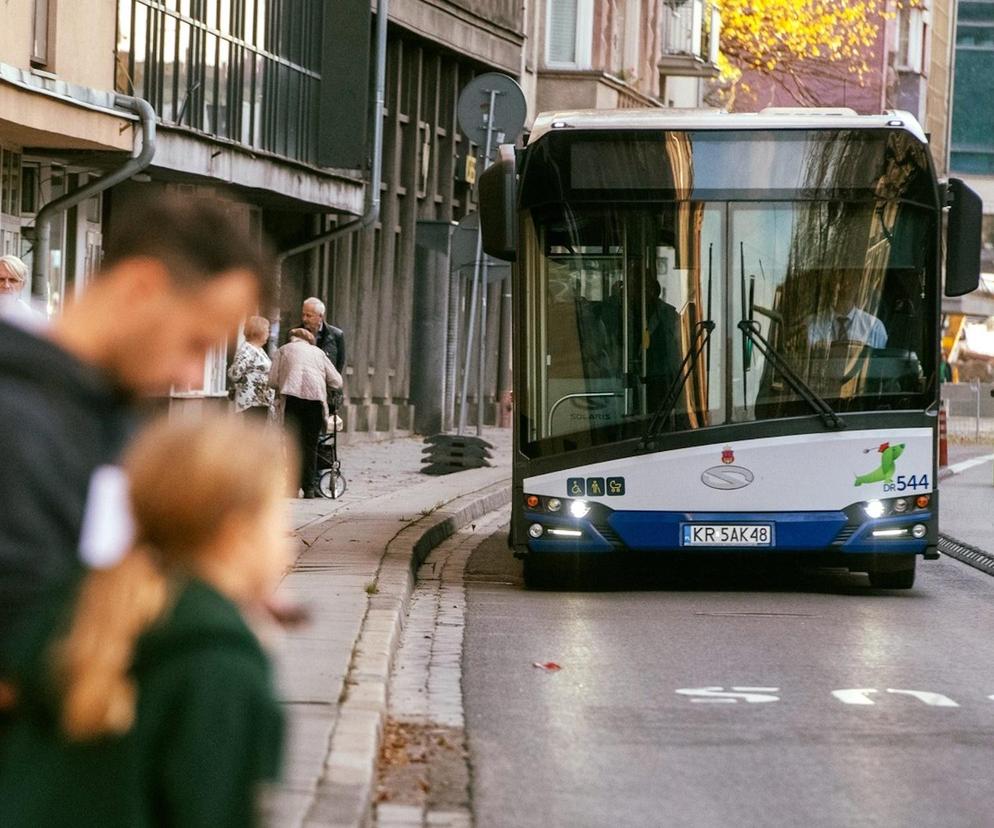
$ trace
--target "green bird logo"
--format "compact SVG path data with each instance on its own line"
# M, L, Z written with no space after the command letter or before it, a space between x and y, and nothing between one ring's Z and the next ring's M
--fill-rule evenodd
M879 468L866 474L857 476L855 482L855 486L877 482L892 483L897 459L901 456L905 448L905 444L897 444L883 443L875 449L867 449L862 452L866 454L876 451L881 455Z

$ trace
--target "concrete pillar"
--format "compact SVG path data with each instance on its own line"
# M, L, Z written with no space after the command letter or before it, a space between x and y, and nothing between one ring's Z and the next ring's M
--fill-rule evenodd
M411 336L410 399L415 411L415 431L429 435L444 431L444 412L446 396L446 353L449 300L449 248L452 224L446 221L425 220L417 222L415 258L412 331Z

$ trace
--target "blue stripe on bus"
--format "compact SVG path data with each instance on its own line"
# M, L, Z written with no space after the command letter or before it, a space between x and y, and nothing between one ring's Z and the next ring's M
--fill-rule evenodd
M768 523L774 525L774 545L768 548L777 549L807 550L828 548L847 522L847 516L841 511L821 512L724 513L708 513L616 511L608 519L608 524L627 546L634 550L681 549L681 526L686 523Z
M924 553L928 540L872 538L873 529L907 528L916 523L929 523L934 517L928 511L865 521L841 546L832 546L833 542L849 521L842 511L739 513L619 511L610 514L607 527L628 548L635 551L693 551L681 544L681 527L688 523L768 523L774 526L774 545L755 549L791 551L836 551L842 553L890 553L897 554ZM540 553L547 552L608 553L616 547L590 520L530 512L525 512L527 523L538 522L548 528L579 529L583 534L579 539L550 536L528 540L529 550ZM743 552L753 547L740 548Z

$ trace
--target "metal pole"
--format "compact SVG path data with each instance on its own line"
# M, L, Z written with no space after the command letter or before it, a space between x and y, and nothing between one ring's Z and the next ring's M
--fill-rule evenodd
M458 416L458 423L457 434L462 435L466 425L467 415L466 409L467 405L468 383L471 366L472 348L475 332L475 319L478 301L477 293L478 289L480 246L481 241L478 236L477 251L473 278L470 305L470 314L466 339L466 347Z
M980 398L980 384L979 380L976 380L974 386L976 401L975 439L979 441L980 433L981 405Z
M460 399L459 422L457 434L462 435L467 421L467 400L469 375L471 368L472 346L475 333L476 314L480 284L482 251L482 228L478 227L469 323L466 344L466 353ZM478 417L477 432L479 436L482 432L482 366L484 358L485 330L486 321L484 316L481 320L480 353L478 371ZM492 147L492 124L497 90L489 90L489 101L483 170L489 166ZM483 289L482 312L486 311L485 283ZM485 280L486 265L484 261L483 274Z
M486 355L488 292L488 261L484 255L481 265L482 272L481 282L480 340L478 366L477 437L482 435L484 416L484 392Z
M481 281L480 339L478 363L477 436L482 436L483 422L486 353L488 293L488 271L489 267L488 258L483 254L482 245L482 222L478 222L477 261L482 259L481 266L482 270ZM494 111L497 94L497 90L489 90L489 99L485 148L483 166L484 172L489 167L492 149Z

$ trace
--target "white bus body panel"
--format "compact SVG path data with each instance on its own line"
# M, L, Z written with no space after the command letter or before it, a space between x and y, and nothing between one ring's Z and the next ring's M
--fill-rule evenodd
M725 446L717 444L639 455L524 479L524 493L557 498L581 497L591 502L600 502L614 510L712 512L766 512L839 510L859 501L925 494L935 490L933 431L927 428L848 431L743 440ZM884 462L887 448L901 446L900 453L890 452L890 463ZM591 480L603 494L587 491ZM575 488L583 479L583 493ZM614 491L622 494L608 492L612 479Z

